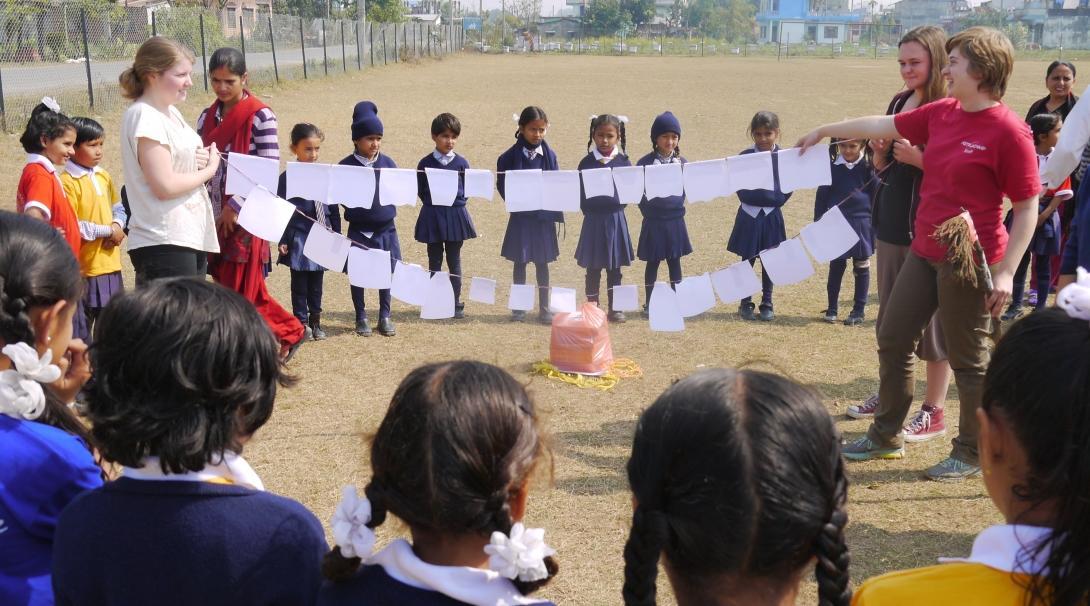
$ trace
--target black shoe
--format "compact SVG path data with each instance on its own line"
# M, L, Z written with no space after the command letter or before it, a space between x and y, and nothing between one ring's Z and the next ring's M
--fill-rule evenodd
M618 311L614 310L614 311L609 312L607 318L610 323L617 323L617 324L626 322L626 314L622 311Z
M453 318L456 319L464 319L465 317L464 304L458 304L455 306L455 310Z
M1002 321L1007 322L1012 321L1016 319L1021 316L1023 311L1021 306L1016 307L1012 305L1002 314L1001 319Z
M551 325L553 321L554 317L554 313L546 309L539 312L537 320L540 324Z
M760 308L758 319L764 322L771 322L774 318L774 314L772 306L762 304Z
M864 312L861 310L857 311L852 309L847 319L844 320L844 325L848 326L852 326L861 325L864 320Z
M391 337L396 335L396 329L392 321L389 317L380 318L378 326L378 331L382 336Z
M742 302L739 307L738 312L740 316L743 320L754 320L755 318L754 311L756 306L751 302Z
M313 324L311 327L312 336L313 340L318 341L325 340L327 337L327 333L317 324Z
M523 322L526 316L526 312L522 310L513 310L511 318L513 322Z
M372 329L368 319L365 318L361 321L357 321L355 331L358 336L368 337L372 336Z
M832 324L837 322L837 311L827 309L822 312L824 322Z

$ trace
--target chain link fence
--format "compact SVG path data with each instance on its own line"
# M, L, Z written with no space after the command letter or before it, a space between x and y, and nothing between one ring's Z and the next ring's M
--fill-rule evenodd
M117 79L123 70L130 67L137 48L150 36L158 35L173 38L189 47L197 57L193 78L195 87L210 88L204 67L211 52L227 45L244 51L251 81L269 85L283 80L313 78L428 56L445 55L463 47L461 27L413 22L390 24L330 19L311 19L230 8L218 11L189 7L134 8L117 5L51 4L28 1L0 6L0 128L7 132L19 131L42 96L54 96L69 115L118 107L123 103Z

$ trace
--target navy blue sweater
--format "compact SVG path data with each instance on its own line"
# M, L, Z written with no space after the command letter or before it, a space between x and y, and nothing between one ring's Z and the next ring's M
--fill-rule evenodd
M322 526L314 515L294 500L236 485L185 481L153 481L122 478L78 497L62 514L54 539L53 584L57 605L106 604L113 606L225 605L314 605L321 582L320 561L327 549Z
M601 213L624 212L624 206L621 202L615 186L612 195L587 198L581 180L580 185L580 207L583 213ZM588 153L580 162L577 168L581 171L589 169L627 167L632 165L627 156L619 154L607 163L602 163L597 160L593 153Z
M877 180L872 181L873 169L865 160L860 160L851 170L844 164L835 164L831 167L832 175L831 185L820 186L816 192L814 217L815 221L840 202L840 209L845 218L870 218L872 211L872 200Z
M458 187L457 194L454 201L453 206L465 206L467 201L464 191L465 176L463 172L471 167L464 157L458 155L449 163L445 166L430 153L420 160L417 167L417 171L423 171L427 168L455 171L459 171ZM425 172L418 172L418 196L424 206L432 206L432 201L428 182Z
M775 147L772 156L772 160L774 183L774 190L740 190L736 193L741 203L756 207L777 208L782 207L791 196L791 192L786 194L780 191L780 183L777 154L775 152L779 147ZM756 152L754 148L749 148L740 152L739 156Z
M344 218L348 222L350 231L371 232L381 232L393 227L397 212L396 207L392 205L386 206L381 205L379 199L379 182L381 178L381 170L375 170L375 193L371 208L344 208ZM389 157L380 153L372 167L376 169L389 168L397 168L396 163ZM338 163L341 165L364 166L354 154L349 154Z
M541 145L544 154L538 156L533 160L528 159L524 154L522 141L520 140L498 157L497 162L497 188L501 196L505 198L505 177L502 173L508 170L530 170L534 169L549 170L558 170L558 163L557 156L547 144L543 141ZM518 214L525 216L532 216L538 220L550 222L564 223L563 212L555 211L536 210L538 211L523 211Z
M684 192L680 195L656 198L649 201L645 195L639 204L642 215L647 218L660 220L673 219L684 217L686 212ZM644 166L653 165L655 160L658 156L654 151L637 160L637 166ZM684 164L688 160L679 156L680 163Z

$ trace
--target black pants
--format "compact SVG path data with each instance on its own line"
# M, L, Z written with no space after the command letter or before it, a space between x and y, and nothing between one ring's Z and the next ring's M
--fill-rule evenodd
M170 245L155 245L128 251L134 267L136 276L135 281L137 287L141 287L156 279L182 276L203 279L207 272L208 253L185 247Z
M612 312L613 291L613 287L620 285L622 278L622 272L621 268L614 268L610 269L600 268L587 268L586 272L585 285L587 300L593 302L598 302L601 282L601 274L603 270L606 272L606 278L608 291L609 309Z
M304 325L308 323L311 317L322 312L322 306L324 271L302 271L290 269L291 281L290 287L293 315Z
M1037 282L1035 286L1037 290L1037 304L1034 309L1042 309L1047 307L1047 302L1051 287L1051 255L1033 255L1035 268L1037 275ZM1032 253L1027 250L1016 267L1010 307L1022 307L1027 275Z
M534 262L539 297L539 309L543 312L548 311L550 277L548 263L542 263ZM518 263L514 263L513 278L513 284L526 284L527 274L527 263Z
M854 288L852 313L863 313L869 294L870 272L869 258L853 258ZM838 310L838 303L842 279L847 267L847 259L838 259L830 262L830 266L827 287L828 304L827 311L835 315Z
M649 306L650 300L657 277L660 264L660 260L646 261L645 276L645 286L646 300ZM682 279L681 258L670 258L665 260L668 267L669 277L669 281L672 287L676 288L676 286Z
M441 270L445 250L448 270L455 298L456 305L460 303L461 290L462 286L461 250L463 241L447 241L426 244L429 263L429 270L433 273Z

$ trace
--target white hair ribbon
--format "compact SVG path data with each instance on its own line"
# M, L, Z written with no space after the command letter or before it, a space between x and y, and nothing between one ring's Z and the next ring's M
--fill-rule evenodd
M59 104L53 97L47 96L41 99L41 103L45 105L49 109L54 112L58 113L62 112Z
M61 369L52 363L52 351L48 350L39 357L36 351L28 344L20 342L4 346L0 351L11 360L14 368L0 371L0 414L31 420L37 419L44 410L46 399L41 383L53 383L61 377Z
M594 120L599 116L597 115L591 114L593 115L590 115L589 119L593 121Z
M618 115L617 117L619 121L625 124L626 124L630 121L629 120L628 116L624 115Z
M492 532L490 544L484 547L485 553L489 555L489 568L502 576L512 580L517 579L526 582L542 580L549 576L544 559L557 553L544 542L544 528L526 529L522 523L514 523L509 536L499 531Z
M368 499L358 495L355 486L347 485L342 488L342 498L333 516L331 523L334 539L343 556L350 558L357 557L365 560L371 555L375 542L375 533L367 525L371 520L371 505Z
M515 113L513 113L512 116L514 122L518 123L520 119L520 118L519 114Z
M1071 317L1090 322L1090 274L1084 268L1078 267L1076 281L1064 287L1056 296L1056 305L1062 309Z

